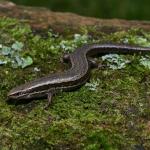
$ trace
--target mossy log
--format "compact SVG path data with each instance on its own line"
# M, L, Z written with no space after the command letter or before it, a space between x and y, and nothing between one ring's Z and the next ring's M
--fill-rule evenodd
M94 27L96 30L106 32L106 33L118 31L118 30L127 29L135 27L137 28L141 28L148 31L150 30L150 22L146 21L131 21L119 19L99 19L90 17L86 17L80 16L76 14L70 13L54 12L49 10L45 8L38 7L34 7L20 6L8 1L2 1L4 2L0 2L0 17L4 16L17 18L21 20L23 20L29 22L33 29L41 30L51 28L55 31L56 31L60 33L66 31L66 26L68 30L72 31L76 31L81 27Z
M46 76L55 72L62 72L70 66L61 62L60 59L66 52L72 52L75 48L87 43L104 43L106 42L136 45L150 47L150 23L142 21L131 21L114 19L106 20L80 16L70 13L65 13L53 12L44 8L38 8L18 6L11 2L0 2L0 94L0 149L27 149L51 149L64 150L69 149L73 150L80 149L92 150L107 149L111 150L126 149L141 149L150 150L150 69L150 55L128 55L124 56L118 55L112 55L102 58L97 56L97 62L103 67L91 69L91 77L88 83L75 91L69 92L61 92L55 95L51 105L47 110L43 109L47 103L46 99L33 100L33 101L20 104L14 103L10 105L7 101L7 94L12 88L30 81ZM48 29L52 29L57 32L67 34L58 34ZM89 35L89 31L91 31L93 36ZM144 30L136 29L140 28Z

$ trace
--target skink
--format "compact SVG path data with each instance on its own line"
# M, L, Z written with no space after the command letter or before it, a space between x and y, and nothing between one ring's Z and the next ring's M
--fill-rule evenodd
M115 53L122 54L145 53L146 53L150 52L150 48L134 46L125 45L109 44L93 44L89 45L85 45L79 48L78 48L72 53L65 57L66 60L70 61L71 65L71 68L61 73L57 73L51 74L45 77L40 78L30 82L24 84L12 89L8 94L8 98L12 100L19 100L47 98L49 102L48 105L51 103L51 100L54 93L57 93L63 91L71 91L77 88L86 83L86 82L90 77L91 64L90 57L92 57L98 54L104 55L105 54Z

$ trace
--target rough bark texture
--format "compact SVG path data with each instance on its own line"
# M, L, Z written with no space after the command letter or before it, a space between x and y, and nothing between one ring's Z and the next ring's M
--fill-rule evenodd
M51 28L58 32L64 32L64 30L68 29L73 31L77 30L82 26L90 26L94 27L100 31L109 32L111 32L122 29L127 29L132 27L141 28L145 30L150 31L150 22L146 21L130 21L118 19L98 19L89 17L85 17L70 13L53 12L45 8L29 7L15 5L14 3L5 1L4 2L0 2L0 17L6 16L11 17L17 18L23 20L27 20L31 25L34 29L42 30L50 27Z

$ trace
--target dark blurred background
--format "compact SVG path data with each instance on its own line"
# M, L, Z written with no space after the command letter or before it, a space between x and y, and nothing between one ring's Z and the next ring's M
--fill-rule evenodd
M69 12L73 12L81 15L88 16L103 18L120 18L124 19L141 20L150 20L150 0L11 0L14 2L18 4L26 5L31 6L43 6L48 8L51 10L56 11Z

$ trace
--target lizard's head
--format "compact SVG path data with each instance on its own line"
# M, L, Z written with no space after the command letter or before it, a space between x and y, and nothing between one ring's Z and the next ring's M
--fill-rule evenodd
M11 90L10 91L7 96L8 96L8 100L12 101L10 102L14 101L18 101L16 102L21 101L19 102L26 100L36 99L39 98L43 98L47 96L47 90L43 89L46 87L40 87L37 83L36 85L33 81L33 83L29 83L21 85L15 88L14 88Z
M20 86L19 86L15 88L14 88L11 90L10 91L7 96L8 96L8 99L15 100L25 99L30 98L30 92L31 91L27 91L24 85ZM27 96L28 94L29 96L29 97Z

